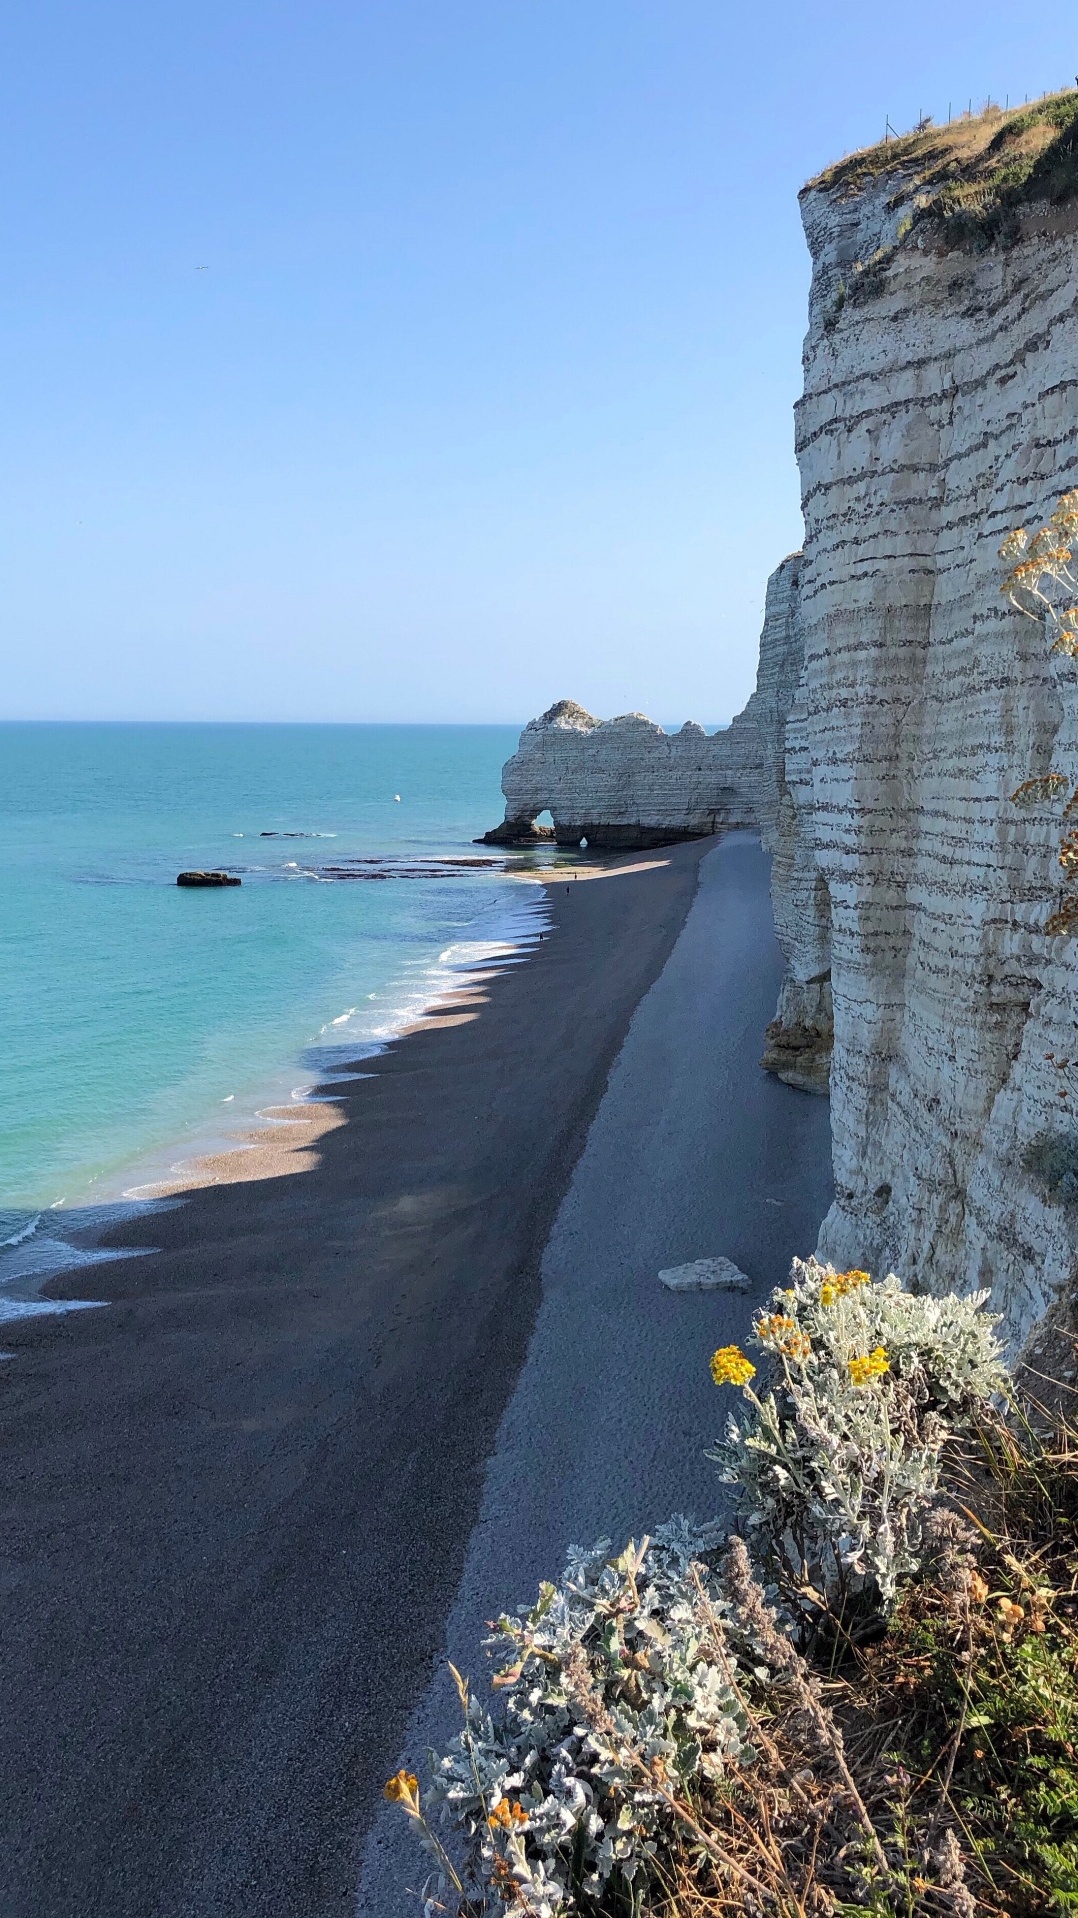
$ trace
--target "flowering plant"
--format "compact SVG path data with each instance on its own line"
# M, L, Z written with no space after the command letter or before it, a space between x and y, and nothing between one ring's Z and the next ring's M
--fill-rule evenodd
M386 1797L403 1809L436 1863L424 1892L424 1917L641 1918L654 1910L789 1914L857 1909L972 1912L963 1877L969 1860L935 1813L916 1855L910 1854L905 1769L883 1773L878 1738L867 1741L873 1790L864 1792L807 1656L815 1646L832 1662L834 1629L855 1640L867 1615L877 1626L907 1574L934 1568L951 1647L956 1627L990 1592L971 1555L975 1537L938 1498L946 1446L1006 1384L986 1296L928 1298L811 1260L793 1263L790 1281L753 1320L760 1366L732 1343L713 1354L712 1378L743 1393L746 1413L730 1419L719 1455L725 1478L741 1484L743 1538L677 1519L613 1557L609 1540L571 1553L562 1583L542 1585L536 1606L497 1621L494 1709L484 1707L455 1670L464 1728L443 1753L430 1753L430 1787L405 1768L387 1782ZM1024 1606L1006 1590L996 1605L1005 1634L1026 1628ZM939 1805L946 1803L957 1747L952 1737Z
M795 1615L816 1625L825 1614L854 1631L859 1617L876 1618L893 1603L899 1580L918 1568L923 1519L939 1487L942 1450L950 1438L1005 1385L994 1319L983 1311L987 1293L939 1298L911 1295L894 1275L875 1285L863 1271L840 1273L811 1259L793 1262L790 1287L773 1292L769 1310L757 1315L752 1341L769 1360L769 1389L758 1395L749 1381L755 1368L742 1354L742 1370L725 1347L720 1382L740 1384L747 1414L729 1416L723 1439L712 1452L727 1482L742 1486L741 1521L752 1552Z
M1008 570L999 590L1018 611L1041 622L1050 638L1050 653L1078 660L1078 578L1073 549L1078 540L1078 488L1062 496L1048 521L1034 532L1019 527L1007 535L998 551ZM1063 772L1054 771L1026 780L1010 795L1013 803L1026 808L1042 808L1066 799L1061 820L1071 829L1062 835L1057 858L1064 886L1073 886L1078 879L1078 790ZM1078 933L1078 892L1065 893L1043 929L1050 936Z
M608 1909L608 1897L629 1914L636 1914L696 1780L716 1782L754 1760L744 1686L768 1679L768 1667L751 1623L742 1622L714 1566L721 1530L676 1520L612 1558L609 1539L586 1551L574 1547L561 1585L544 1584L533 1609L500 1619L492 1646L510 1659L493 1680L503 1702L497 1718L483 1708L455 1673L466 1723L444 1755L431 1754L430 1800L464 1838L464 1853L448 1882L538 1918ZM447 1855L429 1834L443 1867Z
M1078 603L1078 577L1074 570L1072 542L1078 539L1078 488L1062 496L1047 523L1031 534L1028 529L1018 528L1006 535L998 554L1010 568L999 590L1018 610L1029 616L1046 620L1054 634L1051 651L1078 658Z

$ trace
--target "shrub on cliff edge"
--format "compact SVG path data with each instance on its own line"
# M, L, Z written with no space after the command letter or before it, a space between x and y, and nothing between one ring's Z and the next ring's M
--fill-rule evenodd
M1066 1204L1078 1203L1078 1127L1057 1134L1043 1133L1027 1146L1022 1155L1022 1166L1043 1184L1051 1196Z
M1062 495L1048 521L1031 533L1028 528L1014 528L999 547L999 556L1009 568L999 590L1017 610L1042 624L1052 654L1078 660L1078 575L1073 552L1078 539L1078 488ZM1026 779L1011 795L1011 802L1022 807L1047 807L1063 801L1062 822L1072 828L1061 839L1058 856L1061 884L1065 889L1043 929L1048 936L1073 936L1078 930L1078 838L1078 790L1073 776L1054 769L1043 776Z
M988 1293L938 1298L910 1294L894 1275L875 1285L864 1271L840 1273L811 1259L793 1262L790 1287L773 1291L769 1309L756 1315L751 1341L768 1360L769 1382L760 1396L750 1383L756 1369L735 1347L716 1354L711 1364L716 1382L741 1385L746 1412L728 1417L724 1438L712 1452L727 1483L741 1486L739 1517L753 1556L792 1614L813 1629L839 1621L845 1633L871 1628L893 1603L901 1581L919 1568L924 1518L937 1494L945 1446L1005 1384L993 1318L983 1311Z
M902 1443L923 1451L929 1419L939 1446L935 1493L882 1571L894 1600L871 1643L837 1626L830 1639L803 1632L805 1593L791 1586L786 1609L761 1585L744 1540L678 1521L614 1557L607 1544L572 1554L562 1584L544 1586L533 1610L498 1622L500 1706L484 1709L456 1673L465 1726L447 1753L433 1755L429 1794L405 1771L388 1784L436 1860L423 1896L426 1918L736 1918L850 1918L859 1911L880 1918L1040 1918L1078 1908L1078 1435L992 1399L1004 1376L981 1300L924 1300L807 1262L757 1322L756 1341L775 1366L771 1395L792 1394L787 1367L809 1363L802 1341L818 1342L817 1407L840 1370L907 1429ZM712 1360L716 1380L748 1388L756 1368L732 1345ZM878 1525L860 1556L881 1595ZM838 1446L846 1473L859 1442L846 1430ZM763 1482L785 1469L764 1446ZM813 1470L805 1478L810 1509L822 1494ZM828 1452L834 1432L823 1424L811 1443ZM442 1813L445 1843L427 1811Z

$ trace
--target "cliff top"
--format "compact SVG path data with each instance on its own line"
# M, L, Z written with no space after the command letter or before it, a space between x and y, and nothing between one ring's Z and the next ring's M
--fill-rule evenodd
M538 720L530 722L532 727L552 726L556 725L567 726L582 730L589 730L597 727L602 723L573 700L563 699L556 702L540 716Z
M809 181L802 192L821 191L850 199L886 175L901 175L900 198L913 201L915 222L931 219L943 224L952 245L986 245L1003 236L1018 207L1038 202L1058 203L1078 195L1078 90L1068 90L1008 112L991 105L978 116L962 118L943 128L925 124L918 130L848 155Z

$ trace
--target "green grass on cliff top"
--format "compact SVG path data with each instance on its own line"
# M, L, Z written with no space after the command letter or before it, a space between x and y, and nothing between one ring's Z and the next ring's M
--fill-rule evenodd
M853 153L815 177L805 187L852 198L883 175L900 175L895 199L913 202L917 223L930 219L940 224L948 244L979 249L1015 237L1019 208L1036 203L1060 204L1078 195L1078 90L1070 90L1006 113L995 107L942 128L932 126Z

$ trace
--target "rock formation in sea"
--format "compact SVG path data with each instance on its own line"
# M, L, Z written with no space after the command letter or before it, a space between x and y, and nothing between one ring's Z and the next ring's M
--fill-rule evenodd
M800 634L793 613L799 556L795 554L780 567L769 584L755 693L729 727L710 735L692 720L671 734L639 712L601 722L568 698L558 702L523 730L516 753L503 768L504 821L485 835L485 843L522 845L547 837L563 845L612 850L649 848L740 826L773 828L784 793L782 770L786 718L801 669ZM539 814L549 811L553 826L538 825Z
M752 822L754 815L749 795L759 778L758 741L733 727L713 737L691 720L672 735L638 712L601 722L571 700L561 700L523 730L517 752L503 770L506 819L485 836L487 844L526 844L544 836L575 847L585 838L590 848L618 849L652 847L712 833L724 826ZM537 814L550 811L553 827L537 826Z
M768 583L755 693L729 727L711 736L692 721L671 735L640 713L602 722L571 700L561 700L523 730L517 751L503 768L504 821L485 835L485 843L521 846L555 838L559 844L609 850L649 848L740 826L759 830L774 859L776 924L789 967L778 1012L766 1038L765 1066L795 1086L826 1094L832 1030L828 937L807 937L806 928L820 917L814 891L824 885L814 871L811 850L800 843L804 812L788 782L798 776L799 743L788 721L804 663L797 603L801 556L795 553L783 562ZM550 811L552 826L537 823L542 812ZM789 734L796 760L788 771Z

